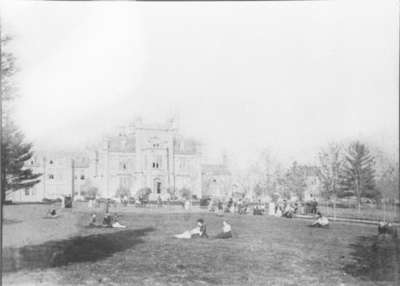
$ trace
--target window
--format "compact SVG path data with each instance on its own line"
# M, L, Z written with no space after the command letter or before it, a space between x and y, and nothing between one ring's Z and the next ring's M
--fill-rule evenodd
M160 166L158 162L153 162L152 164L153 168L158 169L159 167Z
M54 178L54 176L55 175L51 174L47 177L51 180L55 179Z
M50 159L49 164L53 164L54 163L52 159L51 161Z
M84 174L83 176L82 174L80 177L81 180L84 180L85 178Z
M31 160L30 163L32 166L34 164L34 160Z
M180 169L182 170L186 168L186 160L184 159L180 159L179 166Z
M155 143L154 145L153 143L153 148L159 148L160 146L160 144L159 143Z
M25 196L29 196L30 194L29 189L25 189Z

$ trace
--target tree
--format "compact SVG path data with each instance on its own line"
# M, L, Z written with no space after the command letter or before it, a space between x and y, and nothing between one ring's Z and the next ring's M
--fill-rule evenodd
M319 160L318 171L318 177L322 185L323 194L329 198L335 198L340 190L340 174L345 162L345 160L342 148L339 144L335 143L330 143L327 148L320 151L318 155Z
M27 189L32 187L40 181L39 178L42 174L34 174L32 170L26 167L25 162L30 160L33 155L31 143L24 143L24 135L9 121L3 128L3 136L1 144L1 162L2 166L1 173L2 195L5 200L6 195L20 189Z
M284 174L279 180L279 182L282 186L283 192L283 197L290 198L294 194L301 200L303 199L303 195L306 187L306 178L308 174L308 166L299 165L295 160L291 166Z
M380 148L375 147L370 149L375 158L375 169L376 189L381 193L383 200L393 203L398 199L399 193L399 163L396 154L390 154L380 149Z
M8 52L4 49L6 45L10 40L9 36L1 39L1 84L2 114L1 118L2 122L1 155L1 184L2 191L1 195L4 201L6 195L20 189L24 189L31 188L40 181L39 178L42 174L34 174L32 170L28 168L25 162L30 161L33 155L32 148L32 144L24 142L24 137L22 133L12 121L10 115L10 103L15 97L15 91L12 79L16 71L15 62L15 58L12 53Z
M190 200L192 196L192 194L190 190L186 188L183 188L179 190L179 193L182 198L186 200Z
M349 194L355 195L357 197L359 212L361 209L361 197L376 197L380 194L376 192L375 183L374 157L370 153L367 146L357 141L350 144L345 155L345 164L343 165L343 169L340 175L341 190Z
M15 97L15 90L12 78L16 72L15 58L12 53L5 50L6 45L10 42L11 38L6 36L1 38L1 96L3 107L7 104L11 102ZM6 114L8 113L3 113Z
M177 199L176 192L177 194L176 188L172 187L168 187L167 190L166 190L169 195L171 200L175 200Z

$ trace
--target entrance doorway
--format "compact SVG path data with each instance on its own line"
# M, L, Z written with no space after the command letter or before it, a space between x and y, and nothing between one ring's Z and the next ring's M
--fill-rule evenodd
M154 178L154 192L157 194L161 194L162 186L160 179L156 178L155 180Z

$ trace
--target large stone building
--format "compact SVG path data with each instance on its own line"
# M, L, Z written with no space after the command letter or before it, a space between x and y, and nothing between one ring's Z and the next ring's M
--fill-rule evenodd
M193 195L199 198L229 188L229 171L222 165L202 165L201 145L197 140L181 137L173 119L162 125L147 125L139 119L127 127L121 128L117 134L104 138L102 142L78 154L37 152L35 156L28 164L36 173L43 173L41 182L28 190L23 190L13 193L10 198L15 201L37 201L47 198L51 199L70 194L78 195L85 186L97 187L100 197L114 197L119 189L127 189L134 196L140 188L150 188L152 192L151 197L155 198L168 196L168 189L176 190L177 194L183 188L189 189Z

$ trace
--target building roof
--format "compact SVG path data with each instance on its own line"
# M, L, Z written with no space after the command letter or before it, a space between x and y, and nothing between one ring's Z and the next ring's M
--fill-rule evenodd
M174 139L174 153L177 154L195 154L199 152L200 152L200 146L199 142L193 139L179 137Z
M221 164L203 164L202 167L202 173L204 173L212 175L231 175L231 173L225 165Z
M131 153L136 151L136 140L134 136L129 136L123 135L119 136L109 137L109 147L111 152L122 152Z

